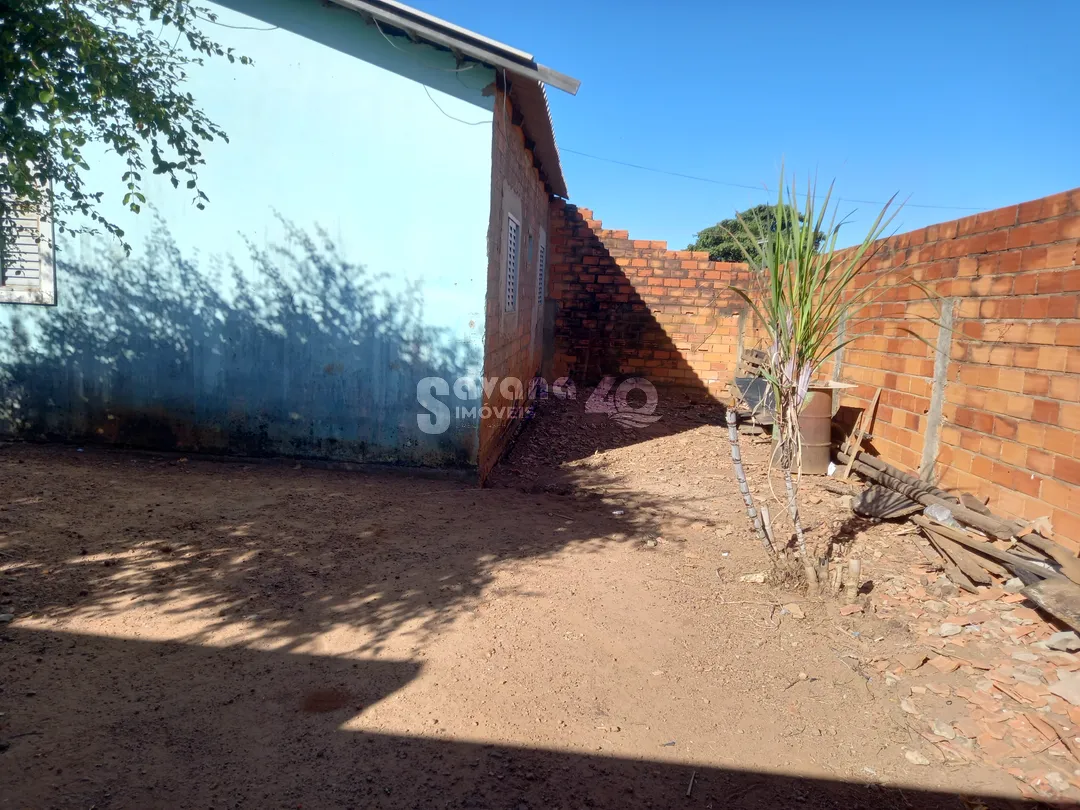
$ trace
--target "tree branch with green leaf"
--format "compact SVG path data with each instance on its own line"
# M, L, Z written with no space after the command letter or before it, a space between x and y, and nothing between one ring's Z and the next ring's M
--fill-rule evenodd
M6 251L22 235L16 219L21 209L37 209L52 219L60 233L108 232L123 242L124 230L99 209L109 190L92 184L86 146L98 142L126 163L115 192L131 212L138 213L147 201L144 176L149 173L167 176L175 189L183 185L196 208L203 209L208 199L199 184L199 170L205 163L203 145L227 134L200 109L185 85L189 70L214 57L249 65L251 60L223 46L201 31L199 23L216 21L214 12L184 0L9 0L0 7L0 247Z

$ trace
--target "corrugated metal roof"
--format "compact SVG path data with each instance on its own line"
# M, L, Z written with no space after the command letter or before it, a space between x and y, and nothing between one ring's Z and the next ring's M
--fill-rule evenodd
M400 15L414 18L436 27L447 29L461 36L473 39L486 44L494 49L510 53L523 60L533 61L533 55L524 52L505 44L453 24L447 21L393 0L380 0L380 2L369 4L383 6L390 10L396 11Z

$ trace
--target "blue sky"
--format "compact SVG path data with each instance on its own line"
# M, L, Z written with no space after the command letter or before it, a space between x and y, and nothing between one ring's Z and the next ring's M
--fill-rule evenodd
M739 209L770 199L766 193L670 177L591 160L565 151L571 149L613 159L745 185L775 187L781 161L804 178L815 171L822 186L835 178L840 196L885 201L894 191L911 198L897 221L905 231L975 212L913 206L934 205L990 209L1080 186L1080 65L1077 54L1080 6L1075 0L1050 0L1034 5L998 1L878 3L734 3L721 0L684 0L666 5L638 0L544 0L519 4L493 0L409 0L411 5L534 54L539 61L583 81L576 98L549 88L549 97L572 201L595 210L609 228L627 228L638 238L666 239L682 248L695 231ZM844 209L859 209L846 241L857 241L877 208L850 202Z

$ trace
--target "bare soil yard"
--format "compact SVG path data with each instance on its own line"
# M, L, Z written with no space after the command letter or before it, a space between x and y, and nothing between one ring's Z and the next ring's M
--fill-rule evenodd
M0 612L15 615L0 631L0 808L260 808L899 807L1004 806L1031 786L1033 767L1073 780L1075 763L1048 745L1028 762L950 758L926 733L928 722L946 715L973 674L897 670L897 657L925 640L918 550L892 526L852 523L833 496L808 483L808 520L819 540L838 528L852 537L869 583L858 614L840 615L841 606L739 579L766 570L766 557L751 537L730 472L726 433L711 410L668 403L660 423L632 432L568 403L551 403L521 438L489 488L395 472L361 473L12 444L0 450ZM765 446L744 447L754 486L764 487ZM1047 797L1075 798L1069 784ZM911 689L929 681L946 692Z

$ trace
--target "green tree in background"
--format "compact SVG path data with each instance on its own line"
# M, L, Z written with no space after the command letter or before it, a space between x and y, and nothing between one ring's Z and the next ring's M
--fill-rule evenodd
M733 218L724 220L697 233L695 242L687 246L689 250L709 252L709 258L714 261L735 262L744 262L748 253L753 255L767 234L775 230L777 221L776 205L759 205L740 212ZM803 215L792 209L785 218L785 227L790 229L793 215L798 214L799 222L803 222ZM814 248L818 249L826 237L821 231L814 231Z
M217 19L211 11L186 0L1 0L0 5L0 259L7 255L18 237L37 236L17 222L17 215L36 210L50 215L60 233L107 232L123 241L124 231L97 209L107 191L88 185L89 164L83 148L98 142L125 161L114 193L136 214L146 202L143 187L145 172L166 175L177 189L182 182L199 210L208 198L199 186L199 169L204 163L202 146L218 137L227 140L225 133L199 109L193 96L183 89L188 70L208 57L249 64L249 59L223 47L200 30L199 24ZM73 216L87 219L74 225Z

